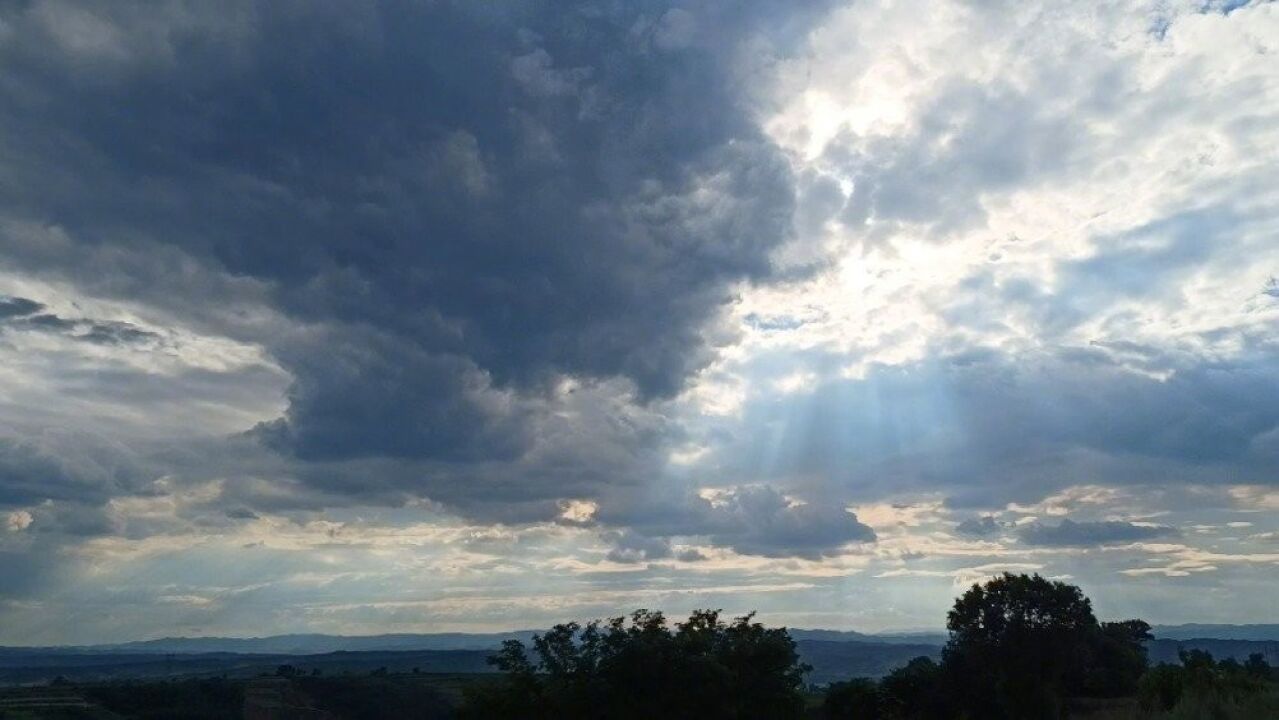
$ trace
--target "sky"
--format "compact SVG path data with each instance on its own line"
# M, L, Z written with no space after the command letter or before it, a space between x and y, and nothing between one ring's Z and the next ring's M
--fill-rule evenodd
M1279 583L1279 53L1279 3L1227 1L761 0L203 2L114 3L32 0L0 8L0 644L93 643L178 635L496 631L659 608L674 616L706 606L799 628L939 629L952 599L970 584L1004 571L1033 572L1081 585L1102 618L1142 617L1153 623L1274 621Z

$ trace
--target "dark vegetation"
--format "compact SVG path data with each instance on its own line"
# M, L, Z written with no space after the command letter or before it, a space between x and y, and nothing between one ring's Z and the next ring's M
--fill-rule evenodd
M82 694L85 699L116 714L141 720L157 720L182 717L192 720L216 720L238 716L244 705L244 687L242 683L218 678L209 679L139 684L126 683L96 686L85 689Z
M521 634L530 641L508 639L496 654L473 651L345 652L291 656L206 654L186 657L133 655L121 666L117 656L37 648L34 654L71 674L52 677L50 667L22 667L17 649L0 651L0 669L46 677L37 683L0 691L0 719L55 718L62 720L288 718L336 720L484 718L628 720L635 718L735 720L806 718L884 720L1248 720L1279 717L1279 679L1262 653L1240 654L1256 646L1239 639L1184 642L1172 656L1167 641L1154 641L1144 621L1099 622L1079 588L1037 576L1007 574L964 592L947 616L948 638L943 648L904 637L891 644L837 639L841 634L764 627L750 616L725 621L717 611L697 611L684 622L669 623L660 612L644 611L602 622L563 624L543 634ZM136 667L147 673L166 672L166 679L117 679ZM1202 647L1224 647L1228 654L1219 661ZM807 666L809 660L825 665L820 674ZM461 672L447 672L447 666L460 662Z
M868 720L1056 720L1064 718L1200 718L1207 720L1279 717L1279 701L1271 669L1262 656L1217 662L1206 651L1183 652L1179 664L1150 667L1146 646L1153 638L1145 621L1099 622L1079 587L1034 576L1007 574L964 592L947 616L948 639L939 660L919 656L881 679L855 678L830 684L815 707L807 707L801 681L805 671L794 641L784 629L766 629L746 616L725 624L715 611L698 611L685 622L669 626L660 613L644 611L603 623L561 625L533 639L531 651L521 641L508 641L492 661L503 673L499 680L472 687L462 711L469 718L718 718L731 719L823 717Z
M385 718L449 718L454 716L452 710L454 703L437 683L420 680L414 683L413 678L396 677L375 670L369 677L303 677L294 682L294 687L317 707L324 709L336 717L345 720L379 720Z
M946 621L950 635L939 664L921 657L877 682L863 678L831 685L822 704L824 717L869 720L948 720L968 718L999 720L1052 720L1069 717L1118 718L1174 718L1220 720L1279 717L1279 700L1272 670L1261 654L1252 655L1244 665L1232 659L1216 663L1207 651L1182 652L1180 665L1149 666L1146 650L1151 628L1143 621L1097 622L1089 601L1077 587L1036 576L1006 574L983 585L973 587L957 600Z
M473 688L464 707L464 717L549 719L558 718L676 719L801 718L804 709L803 676L806 667L800 663L794 642L784 629L764 627L747 616L725 623L715 611L697 611L685 622L670 627L661 613L642 610L627 618L615 618L605 623L565 624L533 639L533 658L520 641L507 641L493 661L505 674L501 681Z
M226 720L235 719L262 720L448 720L455 717L465 684L475 682L476 677L384 672L330 676L319 674L299 674L289 666L282 666L276 675L253 678L178 679L162 681L94 683L13 688L0 692L0 720L50 719L63 720Z
M486 661L492 653L491 647L486 650L443 650L336 652L300 655L217 653L167 654L71 652L41 649L20 652L14 648L0 653L0 684L27 684L47 682L58 675L75 682L95 682L152 678L229 676L245 679L272 672L281 664L294 664L309 672L317 669L326 676L346 672L364 675L383 665L393 671L409 672L414 667L429 673L484 673L493 671Z
M340 636L289 636L243 639L210 638L174 639L108 646L34 648L0 647L0 686L45 684L59 675L75 683L171 678L214 677L249 678L272 672L279 664L292 664L329 675L342 673L365 674L385 665L391 673L406 673L416 666L422 673L467 674L498 672L486 660L505 639L522 639L529 643L535 632L474 635L407 635L346 638L353 649L334 651L345 639ZM809 685L824 685L854 677L881 678L919 655L940 661L946 633L867 635L844 631L788 629L803 662L812 668L804 678ZM1166 639L1161 636L1145 644L1150 664L1179 663L1179 652L1195 649L1210 652L1215 658L1245 661L1250 654L1259 653L1279 662L1279 640L1257 640L1273 636L1268 627L1250 626L1251 637ZM1210 627L1206 632L1232 633Z

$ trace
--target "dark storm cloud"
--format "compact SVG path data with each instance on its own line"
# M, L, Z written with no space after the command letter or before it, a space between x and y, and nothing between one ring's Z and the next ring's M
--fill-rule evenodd
M294 371L296 379L288 391L289 405L285 418L261 426L254 432L268 444L310 461L375 456L453 460L513 460L528 446L529 414L516 397L493 389L488 376L464 356L426 353L419 345L381 334L352 332L342 337L326 336L280 353L281 360Z
M471 518L487 521L518 523L557 519L563 511L565 499L602 501L644 486L660 475L665 457L664 448L681 434L677 426L657 410L634 405L613 386L587 384L543 404L524 400L500 408L500 413L536 413L536 419L528 424L534 431L518 437L491 435L492 443L522 443L518 453L498 452L497 447L489 448L490 457L480 460L484 435L457 436L462 449L471 448L471 456L456 460L416 457L365 457L338 461L312 462L280 468L303 480L305 488L277 482L285 495L261 495L264 506L251 496L238 500L258 511L270 511L302 490L321 493L327 502L402 503L412 497L425 496ZM374 417L369 432L389 432L384 422ZM299 503L311 504L305 495L296 497ZM505 394L497 400L511 402Z
M1174 527L1155 525L1137 525L1129 522L1115 521L1076 522L1064 518L1060 523L1053 525L1034 523L1019 530L1018 537L1026 544L1044 546L1094 546L1120 544L1165 537L1173 537L1179 534Z
M0 507L18 507L48 500L101 504L113 496L141 492L154 477L129 450L108 441L78 433L46 433L36 437L0 437Z
M229 277L298 324L296 332L271 332L227 316L219 330L265 344L294 379L285 416L254 431L267 446L309 462L385 457L451 462L512 461L540 446L547 392L561 376L630 382L641 402L671 396L712 356L707 332L736 282L771 277L770 253L790 236L794 197L788 162L759 129L743 97L744 73L771 48L794 40L821 5L608 4L368 3L288 5L240 2L212 11L163 5L148 13L92 4L10 6L3 19L15 39L0 50L7 68L0 133L22 139L0 174L8 260L29 272L66 277L100 295L149 302L204 323L218 304L242 302ZM77 331L85 341L129 342L145 330L96 322ZM741 40L767 35L754 58L741 55Z

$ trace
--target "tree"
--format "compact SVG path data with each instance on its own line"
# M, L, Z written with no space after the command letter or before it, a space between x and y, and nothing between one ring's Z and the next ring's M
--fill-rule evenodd
M1100 632L1094 635L1091 645L1091 657L1087 667L1081 690L1086 695L1098 697L1118 697L1130 695L1136 691L1137 685L1148 664L1147 653L1145 643L1153 639L1149 624L1141 620L1127 620L1119 622L1105 622L1100 624Z
M823 716L831 720L882 720L888 716L884 712L880 686L872 680L865 678L857 678L844 682L833 683L828 689L823 702Z
M1197 649L1179 650L1180 665L1162 664L1150 670L1141 679L1138 693L1139 705L1147 712L1170 711L1174 717L1234 718L1279 717L1279 703L1266 692L1268 685L1264 678L1252 674L1251 668L1257 667L1252 656L1244 665L1230 657L1217 663L1209 652Z
M498 682L470 691L464 711L473 718L699 718L731 720L800 718L803 709L802 686L803 671L794 643L784 628L766 628L747 615L726 624L718 611L697 611L671 631L661 613L639 610L629 617L581 625L569 622L533 638L532 658L523 643L509 640L490 661L504 674Z
M974 585L956 601L946 620L951 635L943 653L945 671L959 696L954 699L974 717L1030 719L1061 717L1065 696L1083 688L1090 657L1101 630L1088 600L1078 587L1040 577L1007 573L980 586Z
M942 668L929 657L923 656L912 659L907 665L893 671L881 680L880 687L883 708L887 717L909 720L931 720L950 717L952 713L945 686Z
M1262 653L1251 653L1243 666L1245 672L1250 676L1262 680L1268 680L1271 675L1271 667Z
M1149 712L1171 710L1179 701L1185 686L1185 671L1182 667L1166 664L1162 664L1147 671L1140 680L1138 690L1138 700L1141 708Z

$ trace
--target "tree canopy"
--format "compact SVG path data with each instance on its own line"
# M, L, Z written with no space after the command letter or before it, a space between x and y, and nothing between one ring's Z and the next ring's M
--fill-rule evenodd
M1139 620L1099 624L1093 613L1091 602L1077 586L1032 575L1006 573L981 585L974 585L957 600L946 618L950 637L943 654L943 664L960 705L976 716L992 718L1059 718L1065 698L1078 695L1111 696L1131 693L1147 664L1143 642L1150 638L1149 625Z
M801 718L803 709L802 682L806 668L800 662L794 643L784 628L765 628L749 615L724 622L719 611L701 610L671 628L661 613L639 609L628 618L619 617L603 622L561 624L533 639L532 655L520 641L508 641L492 661L504 674L500 681L473 691L466 704L471 718L673 718L739 720Z
M1062 717L1067 697L1113 697L1133 694L1147 665L1144 641L1151 639L1149 625L1140 620L1099 623L1093 613L1091 603L1078 587L1038 576L1004 574L981 585L975 584L957 599L947 617L949 636L940 665L923 656L875 683L848 683L832 690L824 707L828 718L884 718L918 720L947 720L960 717L1017 720Z

